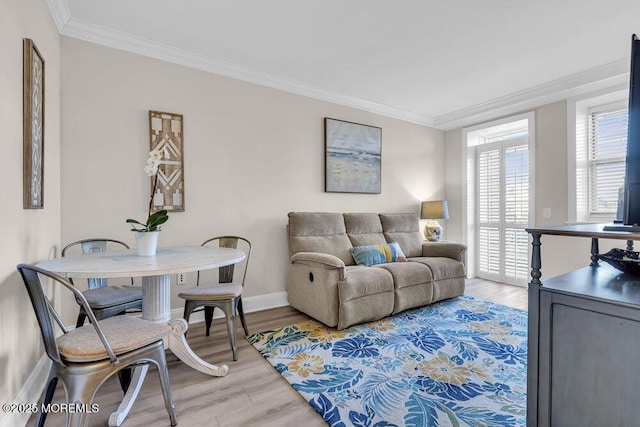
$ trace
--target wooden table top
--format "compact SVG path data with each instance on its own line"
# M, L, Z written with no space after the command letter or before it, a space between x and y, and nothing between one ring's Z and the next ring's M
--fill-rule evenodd
M524 229L531 234L554 235L595 238L601 238L625 240L640 240L640 232L620 231L604 231L604 226L613 224L591 224L577 224L556 226L540 227L531 227Z
M213 246L178 246L176 247L159 247L155 256L138 256L136 249L132 249L121 251L111 251L80 255L67 256L40 262L37 266L67 278L93 278L97 277L106 278L156 276L189 272L217 268L241 262L246 256L243 250Z

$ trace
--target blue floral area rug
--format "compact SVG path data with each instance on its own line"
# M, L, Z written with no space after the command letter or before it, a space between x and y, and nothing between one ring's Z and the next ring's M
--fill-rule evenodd
M379 321L358 325L339 331L314 321L306 321L280 329L251 335L249 341L309 403L330 426L420 426L433 427L454 426L493 427L526 426L526 412L527 313L521 310L463 296L418 309L413 309Z

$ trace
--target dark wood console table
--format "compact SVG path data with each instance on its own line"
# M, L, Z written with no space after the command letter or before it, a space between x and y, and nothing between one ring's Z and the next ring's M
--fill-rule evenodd
M527 427L548 426L636 426L640 419L640 405L637 400L640 378L640 276L626 274L608 265L598 263L599 238L626 240L626 249L633 250L633 241L640 240L640 233L604 231L601 223L526 229L532 237L531 280L528 287L528 364L527 387ZM541 282L541 235L549 235L591 238L591 254L589 266Z

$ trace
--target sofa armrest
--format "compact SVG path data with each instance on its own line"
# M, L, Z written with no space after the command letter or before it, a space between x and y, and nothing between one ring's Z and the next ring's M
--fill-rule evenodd
M422 244L422 256L429 257L446 257L465 263L466 259L465 257L467 248L467 246L463 244L452 242L436 242L424 241Z
M310 252L299 252L292 255L291 259L291 263L298 263L308 265L314 267L320 267L326 269L339 269L344 271L345 265L341 259L333 255L329 254Z
M294 308L332 327L337 326L339 321L339 295L338 284L345 279L345 269L344 263L340 258L324 253L299 252L292 255L287 272L286 286L288 302Z

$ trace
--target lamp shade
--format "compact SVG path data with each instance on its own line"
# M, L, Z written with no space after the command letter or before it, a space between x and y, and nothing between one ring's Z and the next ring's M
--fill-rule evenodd
M449 219L448 206L447 201L424 201L421 205L421 219Z

